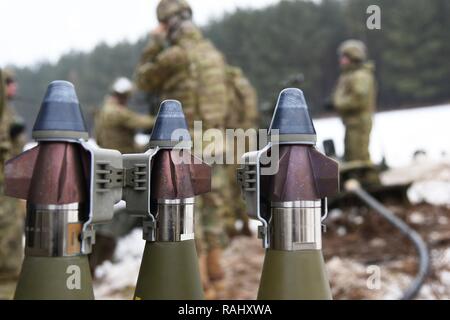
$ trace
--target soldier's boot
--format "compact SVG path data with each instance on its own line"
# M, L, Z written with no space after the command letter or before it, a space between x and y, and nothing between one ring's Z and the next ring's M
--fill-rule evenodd
M96 234L96 242L89 257L89 262L92 278L95 278L95 272L96 268L106 261L112 261L117 243L116 239L112 237L100 234Z
M219 248L213 248L208 252L207 259L207 267L209 279L217 292L223 292L225 289L225 273L222 266L222 250Z
M200 275L204 292L205 301L206 300L215 300L217 296L216 292L209 279L207 261L207 256L203 254L199 256L199 267Z

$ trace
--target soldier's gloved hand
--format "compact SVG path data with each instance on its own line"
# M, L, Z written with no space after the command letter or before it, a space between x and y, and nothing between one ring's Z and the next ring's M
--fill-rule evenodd
M152 41L162 46L164 46L165 43L167 39L167 32L165 27L161 24L153 30L150 34Z

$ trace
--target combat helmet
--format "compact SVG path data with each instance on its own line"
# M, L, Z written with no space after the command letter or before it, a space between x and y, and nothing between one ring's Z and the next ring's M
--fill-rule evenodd
M160 22L166 22L172 17L186 11L187 13L188 11L191 16L192 14L192 9L188 2L185 0L161 0L157 8L157 17Z
M351 59L353 61L361 62L366 60L367 58L367 48L365 44L361 41L359 40L350 39L352 40L347 40L342 43L339 47L338 50L338 54L340 55L344 55Z

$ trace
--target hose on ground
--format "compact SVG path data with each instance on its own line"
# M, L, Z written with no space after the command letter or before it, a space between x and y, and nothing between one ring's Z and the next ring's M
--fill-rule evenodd
M410 300L415 298L419 292L425 281L430 269L430 257L428 248L421 236L395 215L392 211L387 208L362 188L358 181L354 180L348 180L345 185L345 189L355 195L372 209L396 228L412 242L416 250L419 257L419 269L416 276L408 288L403 293L402 300Z

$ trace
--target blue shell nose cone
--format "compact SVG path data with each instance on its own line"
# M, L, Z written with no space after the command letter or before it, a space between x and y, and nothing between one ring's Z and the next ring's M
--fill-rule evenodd
M44 140L49 139L53 140L64 139L88 139L88 133L77 96L73 84L66 81L53 81L48 87L45 95L37 118L33 130L33 137L37 140Z
M315 144L316 140L316 132L308 110L307 104L303 93L300 89L294 88L289 88L283 90L280 94L274 113L269 131L270 135L273 136L277 134L273 131L278 129L279 141L283 143L300 143Z
M155 124L150 140L150 147L174 147L176 146L186 148L190 148L192 144L188 126L183 112L181 103L176 100L164 100L161 105L156 119Z

